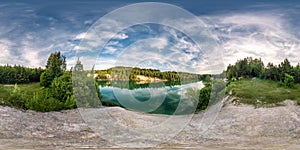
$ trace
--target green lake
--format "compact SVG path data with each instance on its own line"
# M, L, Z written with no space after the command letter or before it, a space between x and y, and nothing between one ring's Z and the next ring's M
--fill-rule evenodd
M164 82L146 83L142 84L132 81L99 81L100 91L102 95L102 100L117 103L118 105L127 109L137 111L149 113L166 114L172 115L173 114L179 115L180 114L189 114L194 112L196 107L199 94L198 90L199 90L204 86L201 81L177 82L170 82L172 81Z

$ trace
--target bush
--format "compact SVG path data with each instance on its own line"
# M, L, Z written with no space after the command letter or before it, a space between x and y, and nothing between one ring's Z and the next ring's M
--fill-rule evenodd
M26 106L28 109L43 112L56 111L60 110L64 107L63 103L62 103L58 100L52 97L52 95L49 89L44 89L40 91L35 93L33 97L26 103Z
M27 107L32 110L44 112L51 111L56 111L64 109L71 109L76 108L76 103L74 98L72 84L72 80L71 75L67 74L66 74L54 79L49 87L44 89L39 92L35 93L35 94L31 100L27 103ZM47 73L43 74L46 75L43 77L47 77Z
M67 99L65 103L64 104L64 109L71 109L76 108L76 104L75 100L74 95L70 95L72 96L67 97Z
M49 70L48 70L44 72L43 72L40 77L40 85L46 87L50 87L52 80L51 74Z
M205 87L204 87L200 90L199 101L197 107L197 111L204 110L206 109L209 103L211 95L212 86L210 84L206 84Z
M294 88L294 77L286 73L285 74L284 85L289 88Z
M14 87L13 91L10 94L8 98L8 102L7 100L8 105L16 108L22 109L26 109L25 103L26 105L27 100L24 93L22 93L20 89L17 85L17 83Z
M59 100L64 103L67 99L73 95L72 80L72 79L71 75L67 74L63 74L65 75L58 77L60 78L56 78L52 81L51 86L50 88L54 98L58 99Z

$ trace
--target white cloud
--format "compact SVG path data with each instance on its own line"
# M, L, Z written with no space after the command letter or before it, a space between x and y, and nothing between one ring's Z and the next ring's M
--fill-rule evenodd
M25 60L27 65L25 66L32 67L38 67L43 66L43 63L45 59L41 58L39 55L38 51L31 49L26 49L24 53L23 52L22 56Z
M129 38L127 37L129 36L124 33L121 34L118 34L113 37L115 39L121 39L121 40Z
M86 34L86 32L82 32L84 33L81 33L75 36L75 39L79 39L80 40L85 38Z
M239 59L250 56L258 58L259 56L265 63L269 62L273 62L277 64L283 61L284 58L288 58L294 65L298 62L300 62L299 55L300 42L287 27L288 22L283 18L279 16L274 16L269 14L259 13L248 13L244 14L235 14L219 16L208 18L210 22L214 23L210 25L212 29L219 28L213 32L217 35L218 40L220 40L222 45L224 49L224 62L226 65L235 63Z
M13 63L14 61L13 57L16 57L12 55L10 51L11 51L11 47L13 46L13 43L8 40L2 39L0 39L0 63L1 65L10 64L15 64Z
M169 44L167 39L165 38L151 38L153 39L148 39L147 42L148 43L150 47L159 49L163 49Z
M107 69L113 67L115 64L116 59L112 58L103 57L91 56L83 56L85 57L80 57L79 59L83 65L84 69L87 70L91 70L94 65L96 70ZM71 58L67 58L67 69L69 69L75 65L78 59L78 57L69 57Z

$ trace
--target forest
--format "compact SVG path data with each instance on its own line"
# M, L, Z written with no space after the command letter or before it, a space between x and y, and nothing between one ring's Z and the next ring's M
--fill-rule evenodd
M99 70L95 71L95 74L97 74L96 79L99 80L109 80L108 76L106 75L111 75L111 79L116 80L128 80L137 81L137 75L141 75L149 77L158 78L162 80L173 81L193 80L199 80L204 79L206 75L195 74L191 73L181 72L170 71L162 72L160 70L152 69L141 68L133 67L128 67L118 66L116 67L111 68L104 70Z
M257 59L257 58L253 59L252 57L248 57L238 61L233 65L229 65L227 68L226 73L227 79L230 81L239 79L244 78L251 78L256 77L261 79L265 79L274 81L278 81L283 84L284 84L289 87L293 87L294 83L300 83L300 67L299 62L296 66L292 66L288 59L284 59L284 61L277 65L274 65L274 64L270 62L265 66L261 59Z
M41 68L29 68L21 66L13 65L15 66L6 65L4 66L0 66L0 84L14 84L18 83L18 84L34 82L39 82L40 80L40 75L45 71Z

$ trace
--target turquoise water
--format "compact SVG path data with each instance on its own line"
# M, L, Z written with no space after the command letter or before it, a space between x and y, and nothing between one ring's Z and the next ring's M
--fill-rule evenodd
M148 113L169 114L186 114L193 113L196 107L199 94L200 93L196 90L200 90L203 86L202 82L193 82L184 84L180 84L180 82L163 82L147 84L138 84L134 82L130 81L103 81L99 82L100 86L100 93L101 91L103 101L108 101L116 103L122 107L131 110L144 112Z

